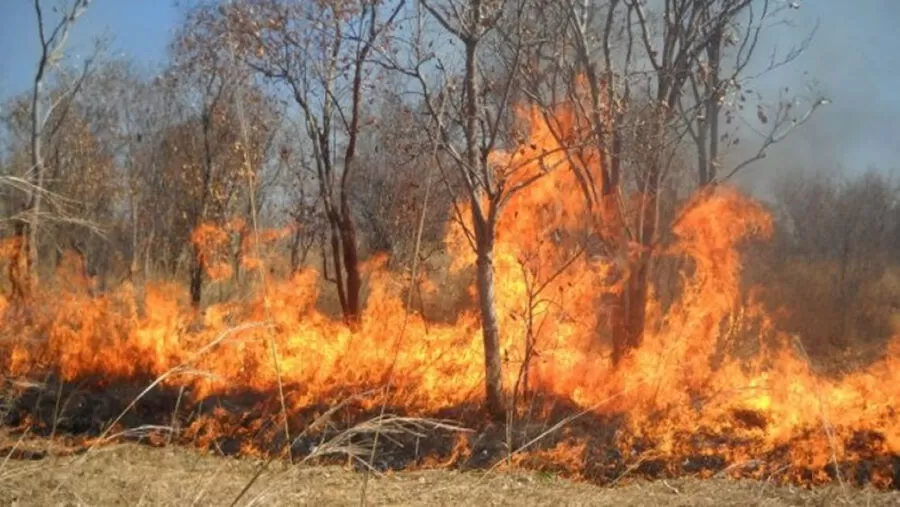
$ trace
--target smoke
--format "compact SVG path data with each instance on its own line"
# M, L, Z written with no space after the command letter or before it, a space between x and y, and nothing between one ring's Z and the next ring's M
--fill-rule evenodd
M885 171L893 170L900 155L900 143L896 143L896 132L900 126L900 93L896 84L900 79L900 57L893 48L900 47L900 36L895 25L900 16L900 3L889 0L873 0L866 2L847 2L840 0L819 0L815 2L802 2L799 8L791 11L791 25L784 24L772 27L759 48L758 65L764 66L773 49L782 54L798 44L819 24L815 35L807 49L789 65L774 70L756 80L756 88L767 102L777 101L779 92L787 88L790 94L811 97L821 94L832 102L817 111L810 122L795 130L783 142L769 150L768 157L741 175L739 181L762 197L766 197L773 176L781 171L843 169L848 175L863 172L872 167ZM746 130L742 136L742 149L731 154L732 160L741 160L759 148L759 139ZM756 125L754 106L747 116L750 123Z

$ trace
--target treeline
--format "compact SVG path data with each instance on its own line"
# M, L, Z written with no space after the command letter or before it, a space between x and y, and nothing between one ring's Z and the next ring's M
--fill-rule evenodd
M784 307L782 328L803 336L821 353L880 343L900 331L900 184L891 173L869 169L865 171L842 171L832 170L786 171L772 183L772 207L779 225L775 240L757 261L760 269L750 271L756 283L768 284L775 303Z
M134 62L97 56L78 69L64 65L65 36L88 4L75 0L54 19L37 9L43 51L32 88L4 104L0 210L9 268L3 291L25 302L39 279L47 279L66 251L78 252L100 285L131 279L176 278L190 284L193 305L202 306L208 269L196 231L205 224L226 232L234 278L240 279L253 225L289 230L279 244L291 270L314 260L332 284L347 324L354 326L362 313L361 262L377 251L389 253L393 268L404 268L438 250L448 222L461 223L477 259L475 273L484 335L488 406L496 415L504 412L492 265L497 225L511 199L553 171L572 171L574 183L565 197L582 226L572 238L586 254L616 260L611 282L622 284L621 294L598 297L598 307L610 308L609 332L615 364L642 342L650 287L661 282L654 256L669 239L681 203L763 163L768 149L814 118L825 98L781 95L773 101L754 89L754 77L790 62L811 39L797 33L798 46L782 54L755 54L770 25L791 17L790 5L768 0L692 0L581 2L538 0L241 1L200 3L187 11L170 45L167 67L146 73ZM774 207L780 220L779 241L765 254L773 263L758 280L782 281L803 275L792 296L808 300L813 280L843 326L829 338L837 344L862 322L875 322L861 297L883 280L900 250L896 185L874 174L839 181L818 174L777 181ZM544 145L522 144L535 124L544 125ZM520 153L500 166L492 155L501 151Z

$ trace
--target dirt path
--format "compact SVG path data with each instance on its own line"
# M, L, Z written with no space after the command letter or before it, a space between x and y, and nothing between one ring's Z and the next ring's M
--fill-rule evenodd
M900 493L846 490L835 487L810 491L796 488L782 488L751 481L685 479L631 484L614 488L601 488L539 474L505 473L484 474L446 471L423 471L388 474L370 481L368 492L370 505L424 506L447 505L499 506L564 505L681 505L735 506L760 505L900 505ZM129 444L101 449L89 455L29 461L10 460L0 463L0 505L116 505L229 505L258 470L258 462L215 457L180 448L155 448ZM264 473L238 505L358 505L362 476L336 467L307 468L277 463Z

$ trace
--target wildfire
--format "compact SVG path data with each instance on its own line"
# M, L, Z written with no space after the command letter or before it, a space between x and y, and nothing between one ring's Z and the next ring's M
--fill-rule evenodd
M511 199L499 223L494 263L507 388L520 384L529 336L535 351L528 368L528 391L542 400L568 400L594 420L625 414L614 443L622 454L646 452L661 458L717 453L730 465L776 453L794 466L823 471L833 462L864 454L893 455L900 453L900 423L893 413L899 390L900 340L895 340L880 363L837 380L813 373L798 342L775 330L762 307L741 289L740 242L772 233L772 219L760 205L733 189L721 187L688 203L673 232L676 238L668 254L690 258L691 272L684 275L679 297L665 309L653 300L644 344L615 369L608 367L601 295L618 289L609 283L613 260L579 253L589 212L568 159L540 113L525 111L531 134L518 150L491 156L494 166L516 170L513 181L542 171L548 173ZM41 377L49 371L68 383L106 387L147 382L167 374L161 385L185 390L193 402L247 392L272 393L281 375L289 412L298 414L383 384L392 371L391 406L410 415L435 415L478 403L484 388L483 352L477 311L464 308L453 323L431 322L418 312L406 314L404 294L408 282L376 260L366 267L368 295L360 329L355 332L317 307L322 275L308 268L285 280L272 279L247 300L213 304L200 315L190 308L186 287L170 282L147 282L140 293L129 282L98 296L69 276L35 293L27 317L1 298L0 312L4 312L2 371L9 377ZM533 463L539 456L581 475L590 451L580 433L568 432L557 446L517 459L516 463ZM446 245L453 258L446 279L427 280L426 297L440 298L443 288L474 264L474 255L459 225L447 231ZM203 247L210 278L222 281L231 275L232 267L213 253L231 243L230 231L244 231L239 223L226 231L205 225L194 232L193 241ZM245 423L228 427L229 415L213 414L189 427L197 434L252 434ZM729 334L750 328L759 338L752 355L735 353L726 346ZM879 436L855 447L855 437L868 431ZM551 418L555 410L546 404L532 418ZM252 269L270 260L247 255L246 264ZM829 479L824 473L799 479L814 482ZM361 410L373 408L381 399L363 401ZM889 485L891 477L874 477L876 484ZM273 362L271 341L277 350L278 369ZM264 243L275 242L279 233L270 233Z

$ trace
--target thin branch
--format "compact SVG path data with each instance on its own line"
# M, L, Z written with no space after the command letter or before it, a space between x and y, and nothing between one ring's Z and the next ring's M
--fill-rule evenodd
M792 131L808 122L816 111L821 107L830 103L829 99L820 98L799 118L791 119L788 128L779 133L778 129L784 121L776 123L772 130L764 139L757 153L736 165L726 176L717 181L726 181L748 166L766 158L768 148L784 140Z

